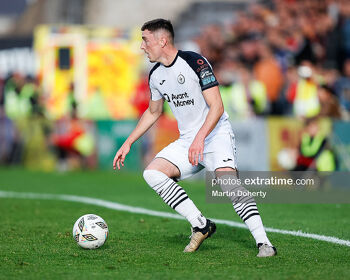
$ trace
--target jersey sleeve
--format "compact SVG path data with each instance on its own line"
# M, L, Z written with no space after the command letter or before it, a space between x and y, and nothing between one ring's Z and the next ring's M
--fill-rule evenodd
M180 55L185 60L195 73L197 75L202 91L203 91L212 87L216 86L220 85L219 84L215 76L212 68L210 64L205 57L201 56L201 55L194 52L184 52L182 51Z
M152 78L151 77L149 81L149 85L151 96L151 100L155 101L159 100L163 97L159 91L154 85L153 80L152 82Z

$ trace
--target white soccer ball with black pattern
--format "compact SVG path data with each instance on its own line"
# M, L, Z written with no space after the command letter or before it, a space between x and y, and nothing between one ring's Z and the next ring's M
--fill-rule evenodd
M73 237L79 246L86 249L96 249L102 246L106 242L108 235L108 227L106 223L100 216L93 214L87 214L80 217L75 223L73 227Z

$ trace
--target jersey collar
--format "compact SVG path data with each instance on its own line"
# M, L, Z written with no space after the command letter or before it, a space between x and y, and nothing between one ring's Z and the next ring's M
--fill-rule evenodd
M172 62L172 63L167 66L163 65L167 68L168 68L174 65L178 57L179 53L179 50L176 55L176 56Z

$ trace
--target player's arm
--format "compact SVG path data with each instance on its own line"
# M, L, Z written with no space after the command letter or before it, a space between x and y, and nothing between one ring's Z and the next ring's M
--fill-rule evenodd
M218 85L210 88L203 91L203 95L205 100L209 107L209 111L205 121L200 129L196 135L189 149L189 160L192 165L198 165L198 161L199 155L202 161L203 159L204 141L205 139L215 127L224 111L224 108L220 93Z
M120 163L124 167L124 160L126 156L129 152L132 144L140 138L158 119L162 113L164 100L163 98L156 101L150 100L149 106L147 110L143 114L134 130L132 132L121 147L117 152L114 158L113 163L113 169L116 169L117 166L119 171L120 167Z

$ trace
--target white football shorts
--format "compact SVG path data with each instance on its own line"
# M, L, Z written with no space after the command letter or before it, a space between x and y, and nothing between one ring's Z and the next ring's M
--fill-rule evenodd
M205 168L209 171L215 171L216 169L226 167L237 168L236 161L236 155L235 138L233 132L220 132L215 135L205 144L203 156L203 161L199 160L198 166L194 166L189 162L188 153L189 147L193 143L180 138L167 146L156 155L155 158L163 158L174 164L179 169L181 174L180 178L175 179L181 180L185 179L195 174L204 168Z

